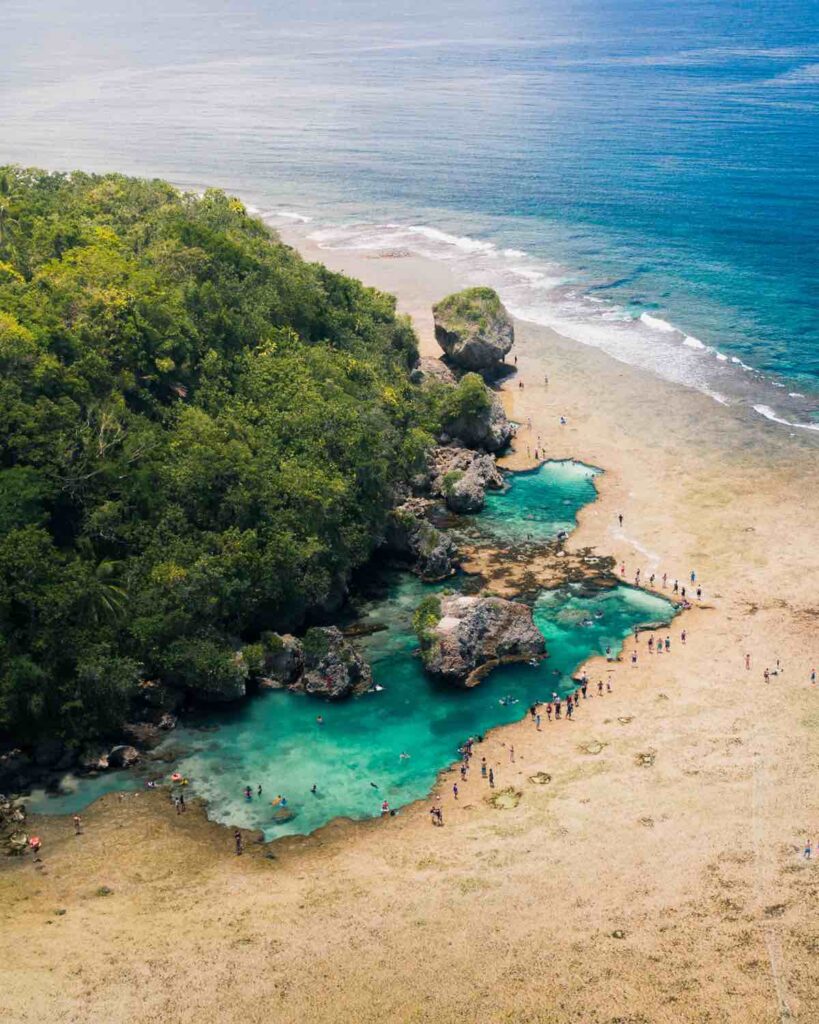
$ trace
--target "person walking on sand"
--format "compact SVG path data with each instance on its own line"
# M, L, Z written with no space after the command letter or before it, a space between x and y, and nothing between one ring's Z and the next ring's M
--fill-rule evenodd
M481 777L485 779L487 776L487 765L485 755L481 760Z
M625 576L626 572L625 562L621 562L620 571L621 576Z
M553 706L551 702L546 703L546 712L548 721L551 723L552 719Z
M814 667L811 671L810 676L810 681L812 685L816 685L816 671Z
M770 673L768 668L766 667L763 673L764 682L767 684L770 680Z
M243 842L242 838L241 833L237 828L234 832L234 836L235 848L236 855L241 855L243 851Z
M812 843L810 839L808 839L804 848L803 854L803 858L807 860L811 859L812 855Z
M567 698L567 719L571 721L573 717L574 705L570 698Z
M687 631L683 628L680 635L681 643L684 645L686 642L687 635Z
M671 640L669 635L665 639L665 649L666 653L669 653L671 648Z
M701 586L698 586L696 590L696 597L697 601L701 601L702 597L702 590Z
M602 679L600 680L599 680L597 685L598 687L598 695L601 696L603 695L603 683Z
M618 516L619 525L622 529L623 523L624 518L621 512Z
M453 792L454 799L458 801L458 795L459 791L457 782L455 783L454 783L452 788Z
M649 655L653 653L654 645L654 638L653 633L649 638L647 646L648 646Z
M693 586L696 580L696 573L693 569L690 573L690 582Z
M606 683L606 689L607 693L611 694L613 692L612 689L611 681L609 678Z
M494 773L492 768L490 768L488 777L489 783L490 788L495 788L495 782Z
M581 689L582 695L584 700L587 699L587 695L588 679L584 676L581 683Z
M751 658L750 654L746 653L745 656L745 664L746 670L750 670L751 666Z
M77 813L73 817L74 834L78 836L82 834L82 822L80 817Z
M535 717L535 723L537 731L541 731L541 716L538 712Z
M673 585L672 592L674 593L678 593L679 591L679 585L678 580L675 580Z
M514 746L510 744L509 753L510 763L515 763L515 751Z

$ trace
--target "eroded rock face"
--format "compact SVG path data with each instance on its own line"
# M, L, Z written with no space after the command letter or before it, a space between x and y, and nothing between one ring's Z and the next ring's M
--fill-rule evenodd
M303 669L304 661L301 641L289 634L280 635L274 635L266 650L263 668L263 676L260 683L264 688L273 689L283 688L291 685L299 676Z
M497 664L543 657L546 650L545 640L533 622L531 608L524 604L495 597L467 596L457 594L427 601L419 608L415 621L424 667L431 673L445 679L471 686Z
M290 689L333 699L337 699L364 692L372 686L372 677L369 665L355 647L346 639L336 626L309 628L302 641L303 661L303 671L299 678L291 684Z
M503 488L503 480L492 455L456 447L439 447L431 451L429 458L431 480L430 489L432 494L443 497L449 509L457 513L473 513L483 509L486 489L499 489Z
M436 339L451 362L460 369L482 371L495 370L502 364L514 341L513 323L497 294L492 288L470 288L446 297L433 307L434 322Z
M446 432L448 436L469 448L481 448L488 452L497 452L508 445L513 435L513 429L497 396L492 393L490 406L476 415L460 416L446 424Z
M417 575L429 582L447 578L455 572L454 561L457 549L451 538L423 517L433 502L419 498L411 498L392 511L385 538L385 545L398 557L407 561Z
M124 768L129 767L137 762L140 758L140 754L138 750L132 746L128 745L120 745L111 749L108 755L108 763L111 768Z

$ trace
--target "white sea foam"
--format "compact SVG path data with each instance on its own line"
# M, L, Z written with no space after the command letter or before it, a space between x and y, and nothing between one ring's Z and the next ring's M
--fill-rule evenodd
M284 209L277 209L270 212L267 216L278 217L302 223L308 223L312 222L313 218L309 216L293 211Z
M806 396L802 393L796 392L790 392L789 391L788 396L794 398L803 398Z
M573 340L605 351L608 355L624 363L640 366L671 382L695 389L722 405L730 405L745 394L752 379L769 388L771 382L736 357L725 355L661 317L643 311L637 319L631 311L603 296L588 294L585 284L562 267L516 249L503 249L490 241L454 233L425 224L357 223L315 228L308 236L323 248L379 253L394 250L406 251L423 258L454 263L462 284L485 284L495 287L510 312L517 318L546 326ZM787 426L819 431L819 426L795 423L776 415L768 404L762 404L764 392L753 396L760 402L755 411ZM749 372L743 385L732 368Z
M673 325L660 318L652 316L647 313L642 313L639 318L641 322L653 329L661 331L664 333L671 333L677 330Z
M707 350L707 346L697 338L691 335L686 335L683 340L683 344L688 347L695 350Z
M815 431L819 431L819 424L811 424L795 423L777 415L773 409L766 405L762 404L753 405L755 411L768 419L780 424L794 428Z

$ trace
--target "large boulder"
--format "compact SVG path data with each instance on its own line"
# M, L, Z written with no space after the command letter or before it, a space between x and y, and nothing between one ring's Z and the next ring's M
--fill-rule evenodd
M429 454L428 459L430 470L430 492L434 495L443 497L449 509L457 513L473 513L479 511L484 507L486 488L499 489L503 488L503 481L493 456L458 447L441 447L434 448Z
M108 763L111 768L127 768L137 763L141 756L139 751L131 745L118 745L111 749L108 755Z
M444 429L448 437L470 448L483 449L488 452L497 452L508 445L513 435L513 429L497 396L489 391L489 403L486 408L475 414L462 414L446 422Z
M290 634L271 634L264 637L265 652L260 683L264 688L277 689L288 687L301 675L304 665L302 642Z
M473 287L448 296L433 306L434 325L436 339L450 361L457 367L464 370L494 371L502 364L514 341L513 324L497 293L489 287Z
M441 440L447 443L456 442L468 447L494 452L507 446L513 434L513 429L496 394L487 387L480 375L473 373L466 373L457 385L444 390L440 400L440 409L442 433Z
M357 650L343 635L336 626L309 628L302 641L303 661L303 672L289 689L332 699L337 699L368 691L373 682L369 665Z
M412 570L425 581L432 582L454 575L455 569L456 546L448 534L438 529L424 517L433 502L419 498L411 498L392 511L386 528L385 543L386 548L399 558L407 562Z
M423 664L428 672L444 679L474 686L486 672L496 665L542 657L546 650L545 640L534 623L531 609L526 605L497 597L456 595L426 598L417 609L413 623L418 636Z

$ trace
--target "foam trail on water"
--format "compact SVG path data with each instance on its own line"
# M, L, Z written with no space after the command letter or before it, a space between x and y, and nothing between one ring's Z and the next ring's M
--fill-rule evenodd
M780 424L794 428L815 431L819 431L819 424L806 424L793 422L779 416L769 406L762 404L753 405L755 411L768 419Z

